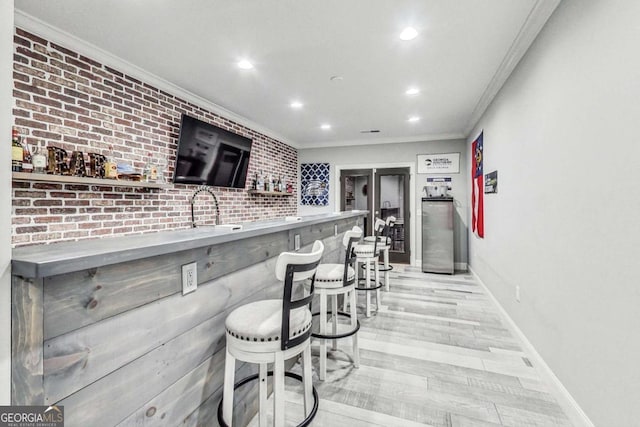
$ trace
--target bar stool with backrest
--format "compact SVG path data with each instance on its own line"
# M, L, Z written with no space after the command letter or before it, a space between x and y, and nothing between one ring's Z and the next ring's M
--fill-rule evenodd
M389 258L389 254L392 242L391 235L394 226L396 222L396 218L393 216L389 216L385 221L376 218L376 225L380 225L379 220L384 222L384 230L379 234L372 236L368 236L364 238L365 243L372 244L377 241L378 245L378 250L383 256L383 264L378 266L378 270L384 274L384 285L387 292L390 290L389 277L389 271L393 270L393 266L390 265Z
M315 241L310 253L299 253L287 252L281 253L276 262L275 273L277 279L284 282L283 298L252 302L237 308L230 313L225 321L226 333L226 353L223 397L218 408L218 420L221 426L231 426L233 415L233 397L234 389L259 378L259 419L261 427L266 427L267 376L273 375L274 417L274 427L284 426L284 385L285 375L303 382L305 418L299 426L305 426L309 424L317 411L318 400L316 391L312 384L310 340L312 321L311 305L314 288L314 276L325 247L321 241ZM243 379L234 384L236 360L259 364L259 373ZM301 354L303 355L303 376L284 371L284 361ZM309 295L294 300L295 289L293 285L299 282L305 284L310 283ZM268 372L267 363L273 363L274 367L273 372Z
M353 247L361 238L363 233L359 227L355 226L344 234L342 242L345 249L344 263L323 263L318 266L315 278L315 293L318 297L320 306L319 313L313 313L319 316L319 333L312 333L312 337L320 339L319 372L319 379L324 381L326 377L327 359L326 340L333 340L333 350L337 349L337 339L352 336L354 366L359 368L359 353L357 337L357 332L360 326L357 318L356 307L355 276ZM338 316L349 317L351 330L338 334ZM338 311L338 298L341 294L345 301L350 300L353 308L350 313ZM333 299L330 313L332 317L332 333L328 334L327 308L329 296Z
M381 282L379 276L378 263L380 250L379 252L377 239L375 239L371 245L367 242L353 246L356 257L355 265L356 275L356 290L365 292L365 313L366 317L371 317L371 295L375 290L376 296L376 312L379 308ZM384 221L377 219L374 225L374 233L377 237L384 230ZM362 269L364 277L359 277ZM370 277L373 271L374 278Z

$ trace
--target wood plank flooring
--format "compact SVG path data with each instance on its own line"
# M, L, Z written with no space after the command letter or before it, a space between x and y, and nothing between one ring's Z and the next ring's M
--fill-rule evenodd
M351 339L341 339L337 350L329 352L327 380L320 383L314 371L314 383L320 397L319 411L311 426L485 427L506 426L568 426L572 425L525 353L521 344L502 322L497 309L471 275L461 274L451 276L426 274L413 267L396 265L391 273L390 292L382 292L380 312L367 319L359 312L361 327L359 334L361 366L356 370L351 363ZM294 426L304 418L300 385L287 379L287 425ZM317 369L317 345L313 343L314 369ZM258 427L257 416L249 425ZM296 364L294 371L300 372L300 366Z

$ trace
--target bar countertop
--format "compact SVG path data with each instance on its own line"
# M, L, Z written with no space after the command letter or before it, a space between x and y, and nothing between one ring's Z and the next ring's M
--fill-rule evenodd
M200 226L196 228L162 231L155 233L98 239L63 242L46 245L29 246L14 248L12 252L12 274L28 278L39 278L134 260L238 240L271 233L365 215L367 211L348 211L285 219L277 219L238 224L243 228L233 231L229 225L215 226Z

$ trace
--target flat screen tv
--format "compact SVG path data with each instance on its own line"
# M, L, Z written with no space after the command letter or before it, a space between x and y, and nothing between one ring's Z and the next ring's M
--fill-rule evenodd
M173 181L175 183L204 185L224 187L245 188L252 140L190 116L183 114L181 120L177 151L177 156Z

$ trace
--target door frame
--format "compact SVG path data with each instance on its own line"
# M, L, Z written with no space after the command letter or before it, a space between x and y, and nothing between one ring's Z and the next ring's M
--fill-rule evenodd
M402 190L408 197L403 197L404 201L405 222L409 232L405 234L405 240L404 253L390 251L390 262L408 263L411 264L411 257L412 253L411 246L412 242L411 233L413 226L412 222L413 216L410 204L410 180L411 172L409 168L405 167L395 167L393 168L377 168L374 174L376 185L378 187L382 176L393 176L402 175L407 177ZM374 214L381 217L381 195L378 190L375 194L374 207Z
M404 168L409 168L410 173L409 180L410 206L411 218L410 243L409 248L411 257L410 261L412 266L417 266L416 253L416 230L418 229L417 218L420 217L416 199L416 162L398 162L396 163L376 163L344 164L336 164L333 173L333 182L340 183L340 175L342 170L373 169ZM334 205L339 210L340 202L340 188L336 185L337 189L334 191L333 198ZM373 194L378 191L375 187L375 179L372 185Z
M345 190L345 183L342 178L342 174L346 174L352 176L366 176L369 182L368 187L374 188L374 173L372 169L357 168L359 169L341 169L337 179L340 183L340 191L338 194L339 203L336 205L339 206L341 211L345 209L344 200L341 196ZM372 233L373 211L369 211L367 215L367 223L364 232L366 236ZM374 206L373 191L368 189L367 190L367 206Z

